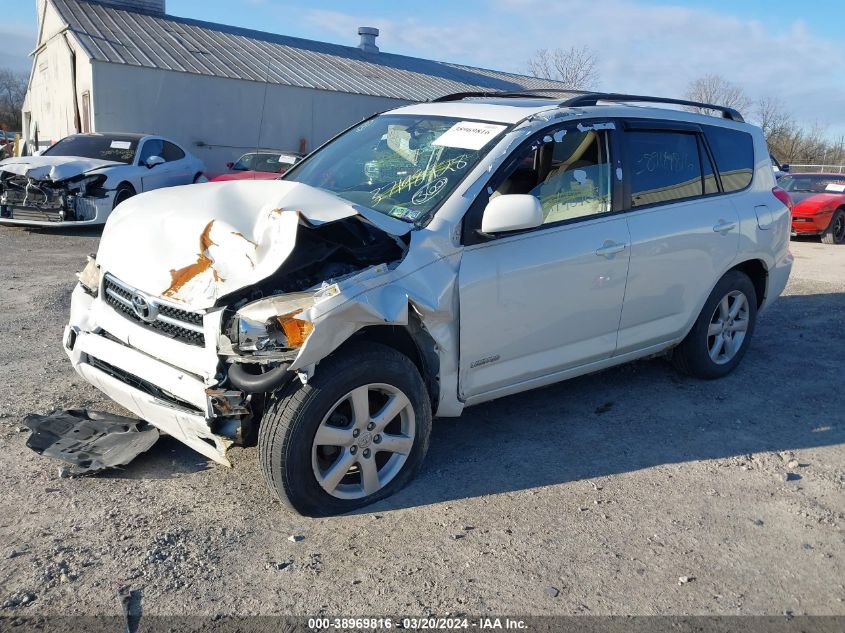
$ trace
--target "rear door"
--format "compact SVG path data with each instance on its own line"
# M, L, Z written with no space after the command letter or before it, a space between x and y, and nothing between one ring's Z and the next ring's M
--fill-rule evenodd
M464 249L459 276L460 312L460 391L463 399L515 386L574 367L609 358L614 352L628 266L629 242L627 223L612 201L616 180L610 130L586 129L582 126L551 129L515 152L509 162L492 178L487 192L475 201L464 224ZM494 195L531 194L539 198L546 221L536 229L476 238L483 208Z
M694 125L648 121L628 121L622 137L625 154L625 205L630 209L626 215L631 235L631 258L616 353L618 355L660 344L684 335L719 278L736 258L739 244L739 217L731 201L720 193L709 150L701 129Z

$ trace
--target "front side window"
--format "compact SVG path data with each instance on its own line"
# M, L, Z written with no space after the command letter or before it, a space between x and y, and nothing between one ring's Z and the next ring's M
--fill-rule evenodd
M753 140L750 134L741 131L713 126L705 126L704 130L709 145L713 153L715 162L720 175L724 192L728 193L745 189L752 181L754 166L754 159Z
M545 142L528 150L504 178L491 197L508 194L529 194L537 197L543 210L544 224L549 224L609 212L611 208L611 184L609 154L609 140L607 134L601 131L569 129L558 131L544 138Z
M402 220L417 223L424 221L450 194L505 132L508 125L425 115L388 115L373 117L345 133L287 172L285 179L299 182L324 190L350 201Z
M139 159L139 164L144 165L152 157L157 156L163 158L164 148L164 144L162 140L158 139L149 139L143 145Z
M137 150L138 138L104 135L72 135L61 140L44 151L43 155L67 157L81 157L118 162L129 164L133 162Z
M631 188L631 208L665 203L703 195L703 181L698 142L696 134L664 131L628 131L626 135L626 139Z

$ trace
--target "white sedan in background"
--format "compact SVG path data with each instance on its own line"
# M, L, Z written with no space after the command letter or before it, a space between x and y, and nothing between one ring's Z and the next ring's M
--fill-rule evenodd
M204 181L205 164L175 142L157 136L134 134L97 134L71 134L37 156L9 158L0 162L0 224L39 226L103 224L117 205L135 194L161 188Z

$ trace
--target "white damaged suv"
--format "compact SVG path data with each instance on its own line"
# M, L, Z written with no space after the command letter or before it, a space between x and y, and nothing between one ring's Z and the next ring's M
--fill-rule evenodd
M789 197L776 186L763 134L732 109L706 105L720 117L643 104L705 105L629 95L587 94L558 100L535 94L454 95L376 115L336 137L276 181L213 183L155 191L126 200L109 218L96 259L91 258L74 293L64 346L77 372L122 406L215 461L226 464L229 446L257 439L263 470L271 487L300 513L316 516L347 512L392 494L414 475L426 454L433 416L459 416L466 407L647 356L668 352L682 371L703 378L723 377L736 367L749 347L758 313L783 291L791 268Z

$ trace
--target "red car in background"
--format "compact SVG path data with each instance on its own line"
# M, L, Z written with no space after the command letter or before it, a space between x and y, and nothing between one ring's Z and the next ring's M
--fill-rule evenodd
M278 178L301 159L301 155L293 152L267 151L258 151L244 154L235 162L226 164L230 171L210 179L211 182L216 182L232 180L266 180Z
M778 185L788 192L794 203L792 210L792 236L818 235L825 244L845 244L845 174L813 173L785 175L778 180Z

